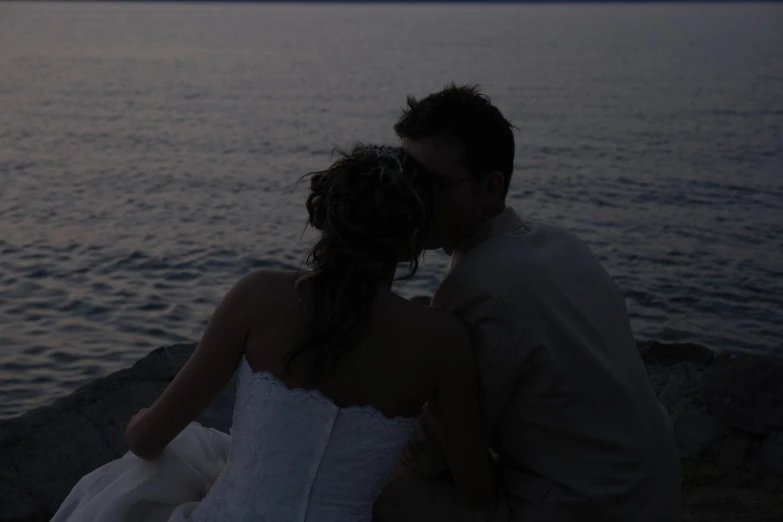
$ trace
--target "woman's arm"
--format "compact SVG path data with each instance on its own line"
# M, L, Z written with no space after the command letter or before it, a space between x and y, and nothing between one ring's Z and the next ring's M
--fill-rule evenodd
M432 402L432 412L439 432L444 453L456 485L462 496L477 508L486 507L495 496L497 488L497 476L485 442L479 411L477 369L467 333L460 325L450 330L448 339L444 339L445 352L441 358L442 362L439 372L436 394Z
M126 428L125 439L131 451L143 459L154 459L187 425L198 417L223 389L234 374L244 350L251 322L252 301L260 274L256 272L242 278L226 295L212 316L199 344L192 355L169 385L151 407L143 410L133 417Z

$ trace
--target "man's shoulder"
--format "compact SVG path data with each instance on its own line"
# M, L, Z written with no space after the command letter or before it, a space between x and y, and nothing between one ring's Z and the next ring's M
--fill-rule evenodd
M437 288L433 300L434 304L452 302L484 296L490 296L495 294L492 283L486 276L484 267L479 264L461 262L452 267Z
M530 225L528 229L517 234L507 234L489 238L474 247L459 257L458 261L453 265L443 283L462 288L466 293L485 292L491 289L502 288L507 285L509 281L528 276L531 272L530 265L535 261L530 248L532 238L529 234L540 233L538 225Z
M508 289L503 287L515 276L508 273L502 274L508 270L494 266L490 261L484 262L477 256L472 256L452 267L448 274L439 285L434 294L432 304L436 307L454 310L479 309L486 310L488 306L494 309L499 308Z
M540 264L550 261L552 254L564 254L569 256L590 251L587 243L570 230L561 226L541 221L526 221L523 229L513 233L492 237L477 245L462 256L452 270L453 277L470 279L475 278L506 278L510 276L523 277L535 277Z
M528 297L541 291L546 282L558 279L559 267L568 265L578 259L585 259L593 257L588 245L575 234L564 227L544 222L526 221L524 230L490 238L477 245L458 259L438 289L442 300L467 299L490 295L494 296L502 302L519 301L520 293L524 293Z

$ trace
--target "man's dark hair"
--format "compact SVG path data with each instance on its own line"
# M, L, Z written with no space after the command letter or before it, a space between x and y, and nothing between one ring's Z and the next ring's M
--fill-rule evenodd
M419 100L412 96L408 97L407 104L393 129L400 138L419 139L440 135L448 139L454 139L463 149L466 165L476 177L492 171L498 171L505 177L504 196L508 191L513 169L515 150L513 131L514 127L491 102L488 96L482 93L477 85L458 86L452 83L440 91L429 95Z

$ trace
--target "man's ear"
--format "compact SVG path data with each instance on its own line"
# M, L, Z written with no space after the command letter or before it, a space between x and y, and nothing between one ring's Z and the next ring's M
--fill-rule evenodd
M502 197L505 187L505 179L502 173L498 171L492 171L487 176L484 183L485 191L485 195L493 199Z

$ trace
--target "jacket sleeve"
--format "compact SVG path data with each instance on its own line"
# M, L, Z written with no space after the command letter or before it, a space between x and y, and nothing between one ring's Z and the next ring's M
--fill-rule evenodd
M499 419L514 393L521 366L515 343L515 334L506 320L508 312L491 292L465 292L465 286L446 279L433 298L432 305L453 312L465 325L475 351L478 367L482 424L490 447L492 435ZM440 445L435 424L426 405L421 415L419 426L403 453L403 464L419 474L427 476L438 476L448 472L448 467Z

